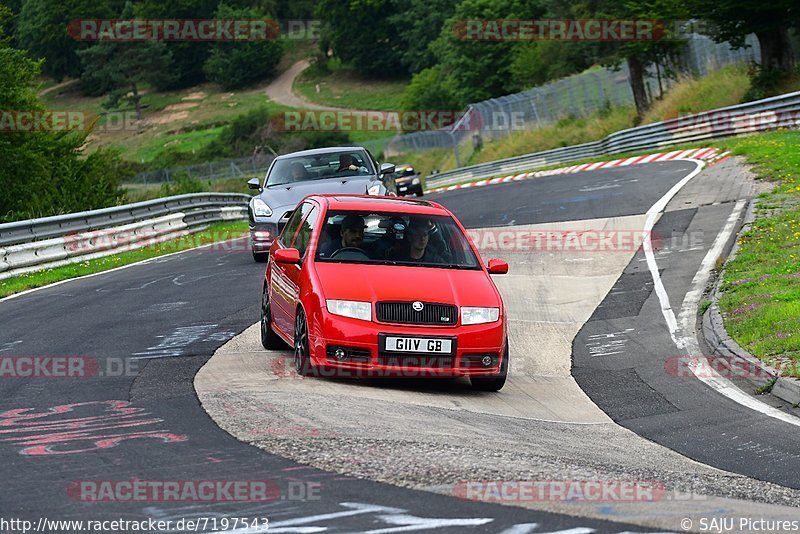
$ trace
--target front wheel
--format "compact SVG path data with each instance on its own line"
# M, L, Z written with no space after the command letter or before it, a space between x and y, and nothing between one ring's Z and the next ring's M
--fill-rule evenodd
M504 387L507 378L509 363L509 353L508 344L506 341L506 348L503 357L499 374L492 376L474 376L470 377L470 382L473 389L479 391L497 392Z
M261 342L263 347L268 350L278 350L286 347L285 343L274 331L271 325L272 321L269 300L268 288L265 286L262 294L261 309Z
M297 374L301 376L311 376L313 369L310 360L308 329L306 318L302 309L298 309L295 324L294 349L294 361Z
M269 253L262 253L254 252L252 253L254 261L258 263L265 263L267 262L269 257Z

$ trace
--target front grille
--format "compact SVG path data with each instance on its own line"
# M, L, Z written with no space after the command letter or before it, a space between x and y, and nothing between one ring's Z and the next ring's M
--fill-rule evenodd
M387 366L411 368L417 367L436 368L453 368L454 356L419 355L415 354L411 355L401 355L393 353L385 353L381 352L378 356L378 364Z
M428 325L455 325L457 322L457 307L453 305L433 303L423 303L423 309L420 311L415 311L412 306L412 302L378 302L376 306L377 320L381 322L403 324Z

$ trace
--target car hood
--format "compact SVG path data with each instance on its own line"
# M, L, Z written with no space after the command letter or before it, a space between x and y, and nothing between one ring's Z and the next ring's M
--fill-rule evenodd
M259 196L273 209L289 205L294 207L305 197L312 194L365 194L369 183L376 179L372 176L357 176L340 178L315 180L265 188Z
M468 270L422 267L383 265L366 265L346 263L315 262L314 264L325 299L365 301L419 301L453 304L460 306L471 306L500 307L500 298L491 280L483 270Z

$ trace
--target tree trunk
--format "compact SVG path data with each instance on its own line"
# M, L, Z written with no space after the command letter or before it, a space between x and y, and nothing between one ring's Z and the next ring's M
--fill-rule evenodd
M761 51L761 66L763 69L774 68L784 71L788 71L794 68L795 62L789 33L786 28L781 28L776 30L756 32Z
M643 63L639 57L632 55L627 58L627 62L629 69L629 79L638 116L642 117L649 107L644 81L644 67Z
M142 120L141 97L138 92L137 84L133 82L132 87L132 101L134 105L136 113L137 120L140 121Z

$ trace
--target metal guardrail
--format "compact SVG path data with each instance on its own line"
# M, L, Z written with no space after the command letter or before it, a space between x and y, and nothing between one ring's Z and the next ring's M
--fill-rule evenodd
M218 208L224 206L236 206L246 205L250 198L248 195L235 193L192 193L102 209L0 224L0 246L5 246L63 236L74 233L102 229L154 218L178 212L190 213L205 208Z
M442 187L473 179L481 179L526 170L541 168L555 164L567 163L600 156L653 149L711 139L772 130L780 128L800 128L800 91L756 101L727 107L624 130L614 133L599 141L523 155L457 169L429 176L426 181L426 188Z
M125 250L130 250L187 235L213 222L246 218L249 196L244 194L210 193L199 193L177 196L104 209L17 222L0 225L0 279L48 267L53 267L109 255Z

